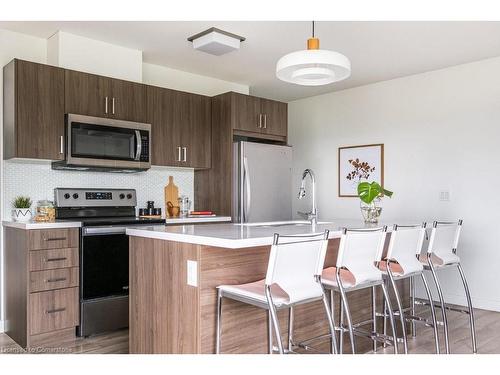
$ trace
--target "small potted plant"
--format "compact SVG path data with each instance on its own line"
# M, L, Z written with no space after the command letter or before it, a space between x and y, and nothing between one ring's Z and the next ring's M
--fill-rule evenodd
M14 199L13 205L14 209L12 212L13 220L19 222L26 222L31 220L31 212L30 208L32 204L32 202L30 198L26 196L19 196Z
M380 184L376 182L360 182L357 188L358 196L361 201L360 206L361 210L365 223L377 223L382 211L382 208L380 204L381 198L385 196L392 197L393 192L382 188Z

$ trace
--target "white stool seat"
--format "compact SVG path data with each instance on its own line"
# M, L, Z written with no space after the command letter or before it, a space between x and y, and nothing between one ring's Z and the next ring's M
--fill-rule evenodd
M321 280L324 285L336 288L338 288L336 275L337 271L337 267L329 267L324 269L322 275L322 280ZM349 270L342 269L340 272L340 278L342 282L344 288L348 288L356 286L356 280L353 274Z
M446 255L446 259L444 259L434 254L431 255L431 259L433 264L435 268L441 268L450 265L455 265L459 263L460 263L460 259L456 254L450 253ZM420 262L427 268L429 267L428 262L428 258L427 254L421 254L419 257Z
M235 285L224 285L218 286L218 289L225 294L230 294L234 296L240 296L250 300L254 300L258 304L267 304L267 301L265 293L265 279L250 283ZM287 293L276 284L271 285L271 295L272 295L274 304L278 307L289 304L289 297Z

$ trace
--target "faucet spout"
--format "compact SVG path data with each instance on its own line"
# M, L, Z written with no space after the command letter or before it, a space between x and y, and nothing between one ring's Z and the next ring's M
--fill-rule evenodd
M298 195L298 199L301 199L306 196L305 184L307 176L309 176L311 180L312 186L312 210L308 213L297 212L302 216L310 220L313 225L317 223L317 213L316 190L316 181L314 173L311 169L305 169L302 175L301 184Z

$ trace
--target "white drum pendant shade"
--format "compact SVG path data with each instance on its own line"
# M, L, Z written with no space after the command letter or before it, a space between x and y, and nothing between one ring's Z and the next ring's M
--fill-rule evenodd
M315 49L310 49L290 53L284 56L277 62L276 69L276 77L283 81L306 86L315 86L324 85L343 80L349 77L351 72L351 67L349 59L345 56L339 53L334 51Z

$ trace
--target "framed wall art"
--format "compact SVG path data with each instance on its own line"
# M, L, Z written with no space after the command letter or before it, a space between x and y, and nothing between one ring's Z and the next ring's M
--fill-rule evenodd
M338 197L357 197L357 186L359 182L366 181L370 182L375 181L379 182L383 188L384 184L384 144L371 144L355 146L339 147L338 154Z

